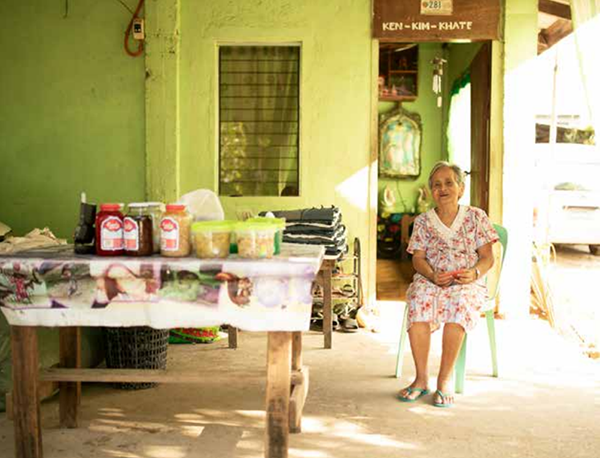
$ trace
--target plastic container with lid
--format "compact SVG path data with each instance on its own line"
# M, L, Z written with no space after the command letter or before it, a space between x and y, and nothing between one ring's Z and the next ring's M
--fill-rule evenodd
M252 223L266 223L271 225L275 227L276 231L274 241L274 254L276 255L280 254L281 249L281 245L283 242L283 234L286 226L286 222L285 218L259 217L250 218L245 221Z
M274 253L274 241L277 228L275 224L264 222L259 223L246 221L237 223L235 227L235 232L239 256L243 258L271 258Z
M230 250L231 234L234 227L234 223L229 221L206 221L202 222L196 222L192 224L192 235L194 242L195 253L198 258L224 258L228 257Z
M102 256L111 256L122 255L124 251L123 224L123 215L120 210L122 205L115 203L106 203L100 205L100 211L96 216L96 254Z
M160 202L147 202L148 213L152 219L153 231L153 253L160 253L160 234L161 236L160 225L161 219L165 209L165 205Z
M152 219L149 213L147 204L143 203L130 203L128 207L128 211L127 215L124 219L124 246L126 254L132 256L149 256L153 254L153 232Z
M186 206L182 204L168 204L165 212L162 217L160 226L161 230L160 244L161 250L161 255L171 257L183 257L190 255L191 245L191 236L190 232L192 219L191 215L186 210Z

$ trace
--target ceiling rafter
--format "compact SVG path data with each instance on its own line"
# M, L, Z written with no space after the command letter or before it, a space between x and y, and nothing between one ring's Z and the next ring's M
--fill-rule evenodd
M538 11L560 18L568 20L571 20L571 10L569 5L564 3L551 0L538 0Z

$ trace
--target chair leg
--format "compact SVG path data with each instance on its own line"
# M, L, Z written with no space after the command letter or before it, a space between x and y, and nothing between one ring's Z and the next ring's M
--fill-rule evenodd
M498 377L497 349L496 344L495 325L494 314L493 310L489 310L485 312L487 324L489 339L491 354L492 359L493 377Z
M467 334L465 334L458 358L455 364L455 393L463 393L464 391L465 378L466 364L467 342Z
M399 344L397 357L395 378L399 378L401 376L404 350L407 335L408 315L408 304L405 305L404 315L400 332Z

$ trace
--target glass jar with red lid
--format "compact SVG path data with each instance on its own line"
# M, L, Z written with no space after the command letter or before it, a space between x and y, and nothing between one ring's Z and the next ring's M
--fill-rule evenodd
M192 220L191 216L186 210L186 206L182 204L170 204L166 206L166 210L161 219L161 255L172 257L180 257L189 256L191 249L191 236L190 232Z
M96 217L96 254L102 256L113 256L122 255L124 251L123 215L121 211L121 205L110 203L100 205L100 211Z

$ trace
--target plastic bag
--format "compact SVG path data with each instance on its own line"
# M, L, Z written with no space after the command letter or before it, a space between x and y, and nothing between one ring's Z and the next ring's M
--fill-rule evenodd
M183 195L178 202L187 205L187 210L193 217L195 221L205 221L224 220L224 210L218 197L213 191L206 189L199 189Z

